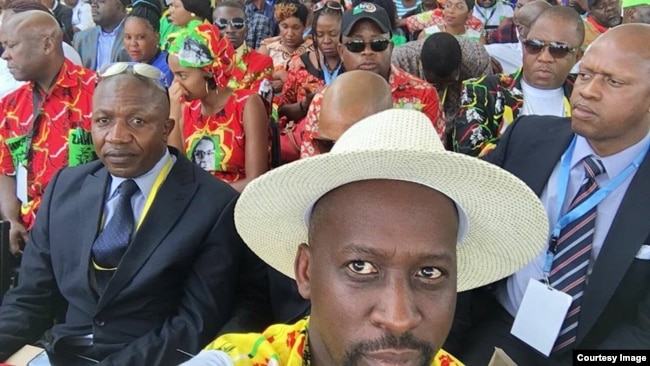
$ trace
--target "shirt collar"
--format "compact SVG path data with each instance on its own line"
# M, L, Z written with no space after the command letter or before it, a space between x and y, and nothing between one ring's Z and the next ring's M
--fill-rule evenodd
M605 168L605 174L611 179L619 174L629 166L636 157L644 148L650 140L650 134L647 134L642 140L618 153L605 157L601 157L597 155L589 144L585 137L578 135L574 152L571 161L571 165L572 169L586 157L590 155L594 155L599 157Z
M409 82L410 80L408 76L405 71L391 63L390 73L388 82L391 88L391 91L394 92L401 88L405 87Z
M113 37L117 35L117 33L122 26L126 18L125 16L118 25L110 32L105 32L100 26L100 36L111 37Z
M175 157L170 153L168 149L165 149L165 152L159 161L154 166L151 170L140 176L133 178L144 197L145 201L148 199L155 182L168 160L172 158L172 162L175 162ZM115 193L116 190L121 183L128 179L111 175L111 184L108 197L112 197Z
M54 83L55 87L68 88L74 87L78 85L80 81L77 75L84 73L92 72L92 71L75 67L73 63L66 58L64 60ZM36 90L34 81L32 83L32 90ZM51 88L50 94L51 92L56 88Z

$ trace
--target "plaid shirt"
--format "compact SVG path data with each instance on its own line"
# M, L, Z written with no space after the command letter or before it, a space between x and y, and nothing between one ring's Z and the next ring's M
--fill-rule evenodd
M256 50L259 48L263 40L272 36L272 27L271 22L267 17L260 13L257 13L247 7L245 12L246 16L246 22L248 27L248 31L246 37L246 44Z
M498 28L490 32L488 36L488 44L501 43L514 43L519 42L516 27L512 19L507 19L506 21L502 22Z

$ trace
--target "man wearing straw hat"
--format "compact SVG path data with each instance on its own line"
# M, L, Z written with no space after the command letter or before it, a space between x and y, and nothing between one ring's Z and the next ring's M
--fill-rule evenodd
M285 165L258 178L245 189L236 206L235 221L238 232L253 251L275 269L296 279L301 296L312 300L311 316L291 325L280 324L269 327L261 334L227 334L217 339L187 365L460 365L458 361L441 348L450 329L457 293L510 275L542 249L547 237L548 221L539 201L524 183L496 166L459 154L445 151L430 120L421 112L391 109L371 116L353 125L338 139L331 152ZM493 197L503 198L499 205L493 205Z

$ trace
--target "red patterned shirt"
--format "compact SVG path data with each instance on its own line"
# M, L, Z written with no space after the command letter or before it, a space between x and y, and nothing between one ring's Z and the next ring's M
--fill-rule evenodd
M391 70L388 82L391 88L394 108L403 109L411 109L423 112L431 120L443 143L445 142L444 129L445 131L445 122L440 112L439 99L435 88L425 81L410 74L395 65L391 65ZM322 88L314 97L310 105L306 118L305 130L301 147L301 158L317 155L318 153L315 149L312 143L313 138L318 137L318 118L323 95L327 88Z
M416 32L432 26L445 24L442 9L433 9L435 10L426 11L409 17L405 19L407 28L410 33ZM476 17L470 14L466 22L466 27L481 32L483 29L483 23Z
M31 228L43 194L50 179L57 170L67 166L75 166L97 159L90 134L92 97L96 82L96 76L94 72L75 65L66 59L63 64L54 85L47 96L41 90L36 91L41 95L42 105L36 128L33 135L31 146L27 146L28 135L33 126L33 83L26 84L3 99L0 103L0 175L14 176L18 165L27 167L27 185L28 201L22 204L22 219L27 229ZM25 154L29 150L29 158Z
M252 49L245 43L236 50L235 61L235 66L232 72L232 78L227 86L234 90L251 90L259 94L263 100L269 103L272 97L272 88L271 83L273 76L273 62L271 57L262 54Z

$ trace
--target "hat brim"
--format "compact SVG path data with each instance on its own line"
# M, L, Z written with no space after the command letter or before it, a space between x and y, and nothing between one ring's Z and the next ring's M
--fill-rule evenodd
M457 246L458 291L464 291L491 283L510 275L528 263L542 251L546 245L549 227L545 211L535 193L515 176L495 166L472 157L450 152L428 152L420 150L404 150L387 149L330 153L297 161L273 170L249 183L239 199L235 211L236 228L244 241L264 261L283 274L294 279L294 260L299 244L308 242L306 213L318 199L331 190L351 182L378 179L409 181L430 187L446 195L460 205L468 217L468 231L464 241Z

